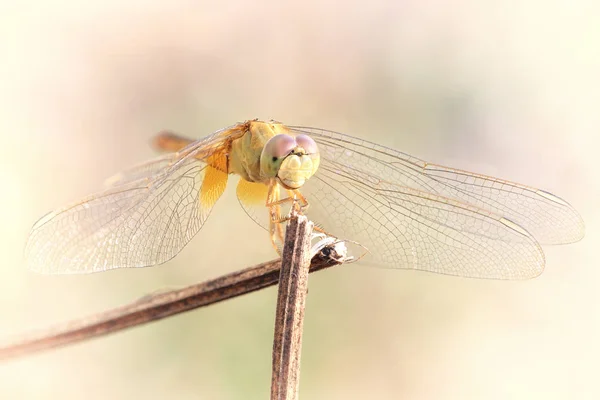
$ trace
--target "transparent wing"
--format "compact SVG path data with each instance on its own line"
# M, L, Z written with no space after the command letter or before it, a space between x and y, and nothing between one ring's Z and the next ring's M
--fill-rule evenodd
M238 200L242 208L251 219L268 232L269 230L269 221L270 219L268 209L266 206L268 191L268 186L262 183L253 183L240 178L236 190Z
M390 184L380 185L376 188L365 184L363 180L350 175L339 166L324 160L317 175L304 186L302 192L311 203L306 214L329 233L342 239L348 239L358 242L371 252L364 257L366 261L383 266L421 270L467 277L506 279L522 279L537 276L544 270L544 256L542 250L533 237L520 227L508 220L486 211L436 195Z
M235 125L215 132L213 135L199 141L184 138L169 131L160 131L153 139L151 145L156 151L168 151L168 153L161 156L132 166L106 179L105 184L107 188L123 185L138 180L149 179L163 172L169 167L176 163L181 158L186 156L188 152L194 152L198 154L203 145L205 148L204 153L195 156L201 158L208 156L208 152L216 146L218 147L219 140L229 136L236 136Z
M178 158L177 153L170 153L162 156L133 166L112 176L105 181L105 186L108 188L121 186L132 182L151 178L164 171L176 162Z
M517 223L530 233L542 244L565 244L580 240L584 235L584 224L579 214L564 200L548 192L509 181L429 163L401 152L363 140L335 132L311 128L293 127L293 131L309 134L318 143L322 157L330 162L333 168L341 166L348 169L350 176L364 174L370 186L390 184L407 187L457 200L497 214Z
M204 139L194 142L177 153L159 158L154 162L147 163L147 168L135 167L114 180L111 187L101 193L89 197L77 203L46 215L33 226L25 251L28 266L33 270L44 273L86 273L124 267L143 267L163 263L175 256L192 238L202 226L225 187L227 174L213 167L216 157L220 156L224 139L233 133L223 129ZM211 159L210 166L206 161Z

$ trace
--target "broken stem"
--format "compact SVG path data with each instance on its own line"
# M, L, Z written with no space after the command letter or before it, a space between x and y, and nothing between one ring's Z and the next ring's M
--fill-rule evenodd
M219 302L274 285L279 281L280 260L276 259L219 277L215 279L183 288L146 296L130 304L57 326L36 334L23 335L21 339L13 343L0 346L0 361L23 356L37 352L68 345L165 318L187 311ZM316 255L311 261L310 273L343 263L343 260L331 258L322 252Z
M304 216L293 215L288 223L282 257L281 271L279 279L278 299L276 313L273 354L271 393L271 400L297 400L299 383L301 346L302 342L302 332L310 262L310 249L313 224Z

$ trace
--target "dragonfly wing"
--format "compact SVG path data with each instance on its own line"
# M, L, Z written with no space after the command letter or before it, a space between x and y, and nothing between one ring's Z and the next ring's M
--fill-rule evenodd
M135 165L112 176L105 181L106 188L121 186L134 181L143 180L148 180L156 176L174 164L184 156L194 153L196 158L203 159L207 157L207 153L222 145L222 140L228 137L234 137L242 133L235 130L237 124L218 131L204 139L198 141L182 137L170 131L163 131L158 133L152 140L152 147L159 151L168 153L150 160ZM204 146L205 150L201 151Z
M363 174L369 185L375 185L379 182L416 189L470 204L504 217L520 225L529 232L542 244L561 244L579 241L584 235L584 222L576 210L564 200L545 191L516 183L483 175L431 164L412 156L371 142L335 132L311 128L293 127L291 131L310 135L318 143L322 158L349 169L349 173L357 176Z
M124 267L144 267L166 262L177 254L201 228L224 189L227 179L226 173L212 166L219 164L218 159L223 149L223 131L218 132L192 144L174 155L166 166L164 157L159 158L155 165L160 165L165 168L134 169L137 173L125 175L106 190L70 206L48 214L35 224L29 237L25 251L28 266L33 270L44 273L89 273ZM205 161L211 159L210 165Z
M262 183L256 183L247 181L242 178L240 178L236 191L238 200L243 209L250 218L260 226L267 231L269 231L269 212L266 206L268 191L268 186Z
M583 238L585 230L582 218L574 208L564 200L546 191L500 179L433 164L427 164L423 171L440 186L439 192L449 197L455 198L508 217L522 225L542 244L564 244L576 242Z
M329 233L341 239L350 239L366 247L370 253L365 256L365 260L382 266L422 270L445 274L469 277L503 279L523 279L538 276L543 270L545 261L541 247L527 231L511 221L484 210L437 195L393 184L370 185L368 176L358 177L353 169L346 169L341 165L324 158L317 174L303 187L302 192L310 203L307 214L311 220L320 225Z
M177 153L171 153L133 166L116 174L105 180L104 184L106 188L122 186L135 181L148 180L155 176L166 169L177 161Z

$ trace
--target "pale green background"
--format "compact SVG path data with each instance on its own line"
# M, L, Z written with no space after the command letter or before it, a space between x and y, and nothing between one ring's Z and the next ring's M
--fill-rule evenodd
M161 267L73 277L45 277L26 272L21 255L30 225L47 211L93 192L114 172L154 156L147 144L154 132L167 127L197 138L235 122L256 117L337 130L376 141L429 160L539 186L567 198L582 214L588 227L585 241L566 247L547 248L547 269L539 279L521 282L469 280L416 272L345 266L311 276L306 316L300 393L303 399L599 399L600 332L598 238L598 154L600 118L600 3L596 1L429 1L303 2L298 8L283 2L183 2L55 1L19 2L4 0L0 10L0 338L107 309L160 289L188 285L274 257L267 235L243 214L231 189L226 192L203 230L175 260ZM264 399L268 397L275 298L274 288L198 311L83 344L0 364L0 399Z

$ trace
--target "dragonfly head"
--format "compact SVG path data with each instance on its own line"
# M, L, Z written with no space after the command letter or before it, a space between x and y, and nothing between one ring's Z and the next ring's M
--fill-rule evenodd
M308 179L314 175L318 168L320 159L318 148L315 142L311 137L301 134L295 136L291 136L287 134L278 134L269 139L262 150L261 157L261 171L265 177L272 178L277 178L284 188L289 189L299 189Z

